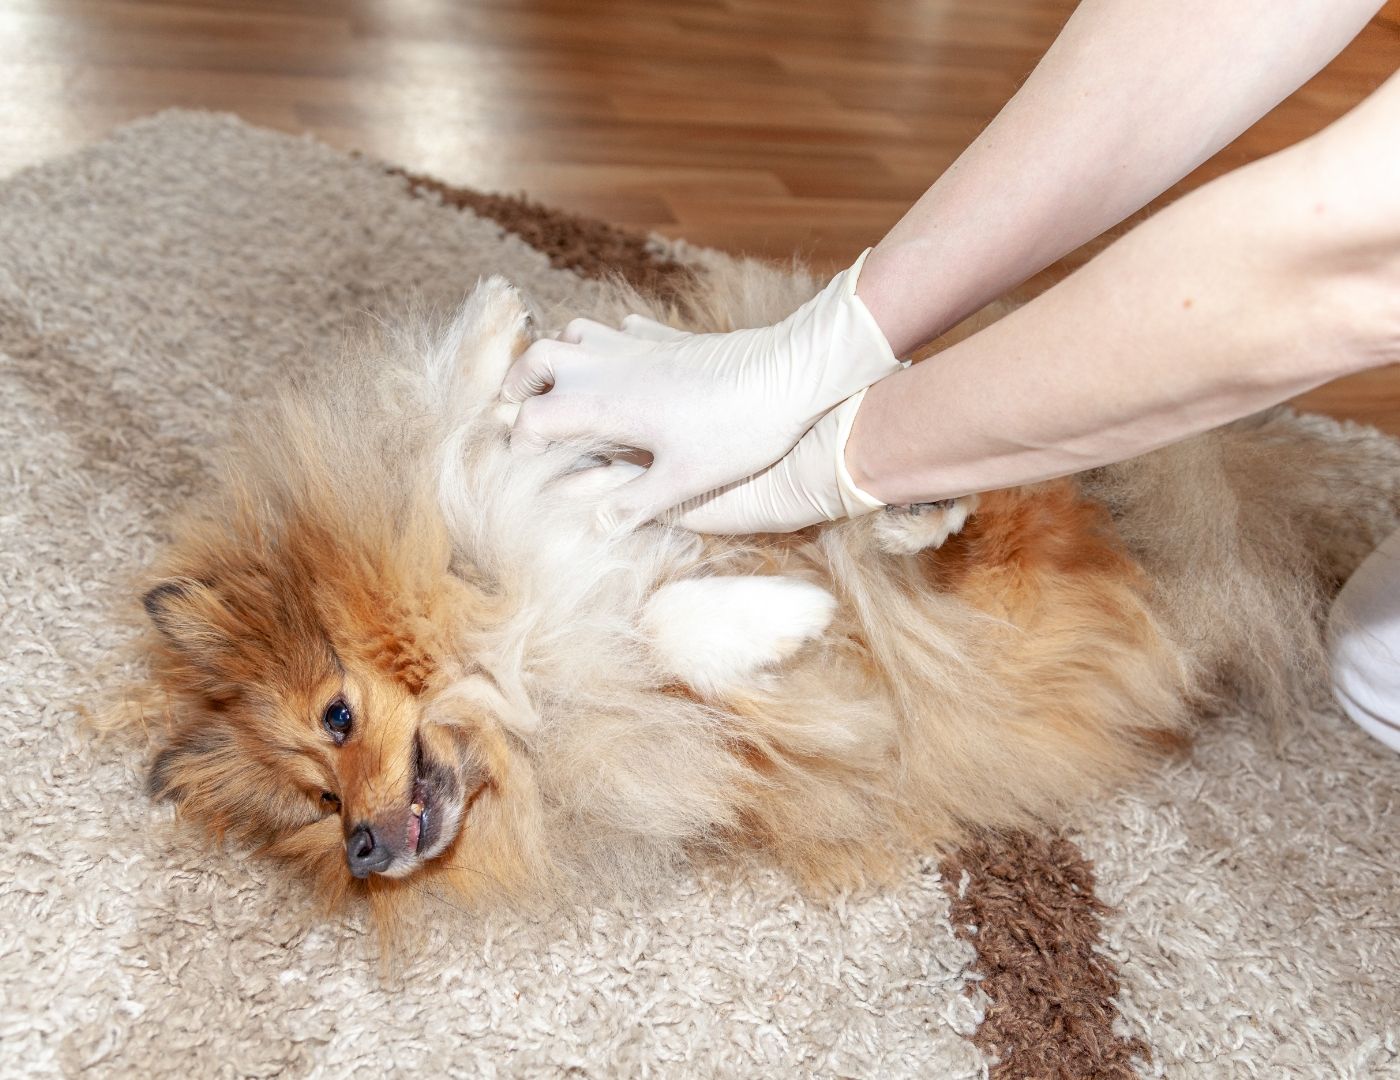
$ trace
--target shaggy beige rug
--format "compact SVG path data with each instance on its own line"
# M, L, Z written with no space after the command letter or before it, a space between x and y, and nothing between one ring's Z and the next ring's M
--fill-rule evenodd
M125 129L103 144L0 184L0 669L0 1072L7 1076L536 1076L1171 1077L1400 1076L1399 762L1323 706L1274 739L1244 717L1211 723L1190 757L1084 817L1072 834L1010 837L911 867L897 888L815 904L775 874L732 883L683 878L668 890L546 920L442 918L448 934L401 972L382 973L361 922L320 919L299 888L237 852L212 852L143 796L144 746L128 737L97 739L80 721L124 676L103 667L129 637L133 574L151 558L164 517L196 489L234 414L287 372L326 354L368 311L395 315L414 298L450 306L485 272L503 272L540 302L586 314L605 271L658 291L724 256L648 241L518 200L457 191L221 116L172 112Z

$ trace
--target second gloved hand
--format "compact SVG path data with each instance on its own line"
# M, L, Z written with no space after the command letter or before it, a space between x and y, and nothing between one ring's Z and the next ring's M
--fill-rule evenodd
M785 457L758 474L686 503L665 517L666 522L704 533L738 534L794 531L813 524L860 516L883 508L886 504L856 486L845 464L845 448L855 416L865 395L864 389L821 418Z
M776 325L719 334L689 334L631 315L621 331L585 320L575 320L560 340L540 340L525 351L508 372L502 391L503 400L523 403L512 432L527 445L602 441L651 453L652 466L609 496L602 510L615 523L638 524L694 498L750 477L783 458L826 412L901 366L880 329L854 290L864 255L851 268L836 276L822 292Z

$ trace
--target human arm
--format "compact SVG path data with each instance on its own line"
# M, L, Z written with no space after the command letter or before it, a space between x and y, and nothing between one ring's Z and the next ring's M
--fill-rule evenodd
M977 138L874 248L861 275L858 291L898 356L906 354L1128 216L1222 148L1319 70L1353 38L1382 5L1365 0L1083 0L1025 83Z
M910 369L874 384L857 404L830 413L789 455L764 473L685 509L680 523L704 532L786 529L841 515L837 489L847 484L877 504L924 502L1042 480L1133 456L1258 410L1349 372L1400 360L1400 139L1400 75L1395 76L1358 108L1313 138L1203 186L1127 234L1074 274L995 324ZM850 430L849 441L834 443L830 435L839 421Z
M1007 108L871 254L850 297L851 325L864 324L859 346L812 352L813 335L794 336L777 327L724 335L645 336L582 323L562 342L543 342L529 349L507 379L506 396L524 402L515 428L522 441L609 440L653 454L653 466L608 499L607 517L640 520L707 491L756 475L788 452L823 412L891 370L892 360L1141 205L1240 131L1326 62L1378 7L1375 0L1239 0L1233 3L1085 0L1043 61ZM817 508L838 515L849 511L841 501ZM851 417L850 403L834 419ZM810 442L799 457L813 459Z
M1279 402L1344 374L1400 359L1400 76L1394 76L1372 98L1319 136L1215 181L1135 229L1074 275L1004 319L926 363L882 381L867 392L846 447L846 461L856 485L885 502L925 501L1048 478L1134 456Z

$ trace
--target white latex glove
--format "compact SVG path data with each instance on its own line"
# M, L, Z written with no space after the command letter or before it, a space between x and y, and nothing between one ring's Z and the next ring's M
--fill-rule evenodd
M785 457L758 474L691 501L666 516L665 521L699 532L738 534L793 531L820 522L859 516L883 508L885 504L856 486L845 465L845 447L865 390L860 391L820 419Z
M680 504L754 474L780 459L830 409L900 366L882 332L854 290L865 254L849 269L836 276L823 291L776 325L721 334L688 334L637 316L628 316L621 331L587 320L574 320L559 340L542 340L529 347L508 371L501 394L505 402L523 402L512 433L524 445L604 442L651 453L650 468L606 497L600 513L614 523L637 524Z

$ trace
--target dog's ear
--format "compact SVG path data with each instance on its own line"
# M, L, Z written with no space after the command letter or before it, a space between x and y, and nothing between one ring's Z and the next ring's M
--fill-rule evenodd
M304 794L271 778L266 763L241 743L234 727L220 714L203 711L187 715L173 730L153 760L145 782L151 798L175 802L181 815L204 826L219 838L229 834L240 842L264 844L317 820Z
M205 786L209 777L217 775L222 757L233 750L231 734L222 724L212 721L206 723L189 723L175 732L154 759L147 777L147 790L152 798L182 800L188 794Z
M226 627L228 612L217 592L208 583L182 578L160 582L145 593L142 603L155 628L165 640L186 663L201 671L212 673L220 668L220 660L228 657L230 643Z
M173 579L158 583L144 594L142 603L155 628L183 662L194 672L207 672L211 667L214 656L222 647L210 616L210 607L219 602L208 585L189 579ZM152 798L183 799L200 773L206 771L211 760L227 743L227 733L211 724L187 723L174 731L166 745L156 755L147 777L147 789Z
M185 579L175 579L170 581L162 581L141 598L141 604L164 639L187 656L199 650L210 636L210 606L218 602L210 587L200 581Z

